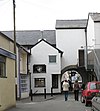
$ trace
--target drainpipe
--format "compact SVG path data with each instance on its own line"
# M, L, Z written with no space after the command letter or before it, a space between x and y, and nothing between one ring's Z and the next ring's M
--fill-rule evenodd
M85 59L85 65L87 71L88 59L88 55L87 42L87 29L85 29L85 34L86 46Z
M21 99L21 82L20 69L20 60L21 48L19 46L18 53L19 53L18 56L18 75L19 87L19 99Z
M31 75L29 67L29 60L30 56L31 55L27 54L27 73L29 81L29 94L31 94Z

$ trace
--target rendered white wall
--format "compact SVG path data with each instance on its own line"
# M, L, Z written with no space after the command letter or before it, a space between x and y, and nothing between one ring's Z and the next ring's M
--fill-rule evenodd
M62 29L64 30L57 29L56 32L56 40L57 48L58 48L64 52L63 54L62 61L62 69L67 66L72 65L76 65L78 61L78 50L79 48L80 50L81 46L85 46L85 29Z
M46 82L46 87L47 93L50 93L51 92L52 82L52 74L59 74L60 77L60 75L61 67L61 59L60 54L57 49L54 48L45 42L43 41L41 42L34 47L32 48L31 53L32 53L31 58L31 65L30 67L32 75L32 85L33 93L37 90L39 91L36 93L43 93L44 91L44 87L40 88L39 86L39 88L35 88L34 85L34 78L45 78ZM46 73L33 73L33 65L35 64L45 64L46 66ZM49 55L56 55L57 57L57 62L55 63L49 63ZM57 92L60 92L60 85L59 85L58 89L54 90ZM59 76L59 80L60 78ZM59 81L60 84L60 80Z
M87 29L87 48L90 48L88 49L92 48L93 44L94 46L95 41L94 28L94 23L90 16L89 17Z
M98 22L94 24L95 34L95 47L100 49L100 22Z

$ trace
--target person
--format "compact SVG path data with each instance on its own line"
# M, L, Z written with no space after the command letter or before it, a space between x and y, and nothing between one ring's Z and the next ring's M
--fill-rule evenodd
M64 80L63 85L62 85L64 93L65 99L66 102L68 99L68 94L69 88L69 84L67 80Z
M83 83L81 87L82 90L86 89L85 88L85 84Z
M69 84L69 91L72 91L73 89L71 80L68 80Z
M79 97L79 84L77 79L74 84L74 95L75 101L78 101Z

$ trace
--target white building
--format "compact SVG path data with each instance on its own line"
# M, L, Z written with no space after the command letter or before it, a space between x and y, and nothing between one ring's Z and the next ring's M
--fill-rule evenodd
M46 40L42 39L40 41L36 43L34 47L32 47L31 52L32 56L31 54L31 77L32 75L31 80L31 84L33 93L35 93L37 90L37 93L44 93L44 90L45 88L47 93L51 93L51 88L53 88L53 92L56 93L60 93L61 91L61 60L62 54L63 52L58 49L54 47L49 43Z
M62 59L62 69L66 67L67 66L73 65L77 65L78 63L79 56L78 54L78 50L82 48L81 47L87 46L86 45L85 36L85 32L87 20L86 19L84 20L57 20L56 23L56 44L57 48L61 49L64 53Z
M83 81L86 82L87 80L87 76L85 68L85 65L87 61L86 60L86 51L83 49L86 48L86 33L87 19L80 19L76 20L56 20L56 47L60 49L64 52L62 59L62 64L61 71L63 75L66 71L71 70L71 71L74 70L78 72L81 76ZM72 73L71 74L72 76Z
M100 80L100 13L89 13L88 16L87 32L87 47L88 61L88 67L90 65L94 67L91 67L91 70L94 70L94 74L95 72L94 76L96 79L95 75L96 77L97 75L97 80Z

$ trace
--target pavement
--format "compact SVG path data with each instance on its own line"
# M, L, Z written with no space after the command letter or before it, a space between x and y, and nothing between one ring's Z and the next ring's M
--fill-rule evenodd
M64 98L64 94L59 94L55 95L52 95L54 96L48 95L47 94L45 99L44 95L35 95L33 96L33 100L32 102L30 97L25 99L22 99L16 102L16 107L8 109L7 111L29 111L27 110L32 111L45 111L43 110L48 111L68 111L66 110L71 111L91 111L91 107L87 107L79 101L75 101L74 99L74 95L73 94L69 94L68 99L68 101L65 101Z
M48 100L55 99L57 97L55 95L51 96L52 95L46 95L46 97L43 95L33 95L32 99L31 101L31 97L30 97L23 99L17 101L17 103L24 103L37 102L43 102Z
M48 100L55 99L61 100L63 98L64 100L64 94L62 93L60 94L56 94L52 95L48 94L46 96L42 95L33 95L32 99L31 101L31 97L30 97L23 99L17 101L17 103L24 103L37 102L43 102ZM68 98L74 100L74 97L73 92L69 92L69 94ZM80 96L80 94L78 95ZM79 98L80 98L81 97L79 97Z
M23 99L17 101L17 103L22 103L20 102L24 103L35 102L42 102L53 99L59 99L59 100L63 98L64 98L64 94L62 93L60 94L56 94L50 95L52 94L47 94L46 96L42 95L33 95L32 99L31 101L31 97L30 97ZM69 91L69 95L68 98L70 99L74 99L74 96L72 90L70 93ZM80 93L81 93L81 92L80 91ZM79 95L80 95L80 94L79 93ZM79 96L79 98L80 98L80 97Z

